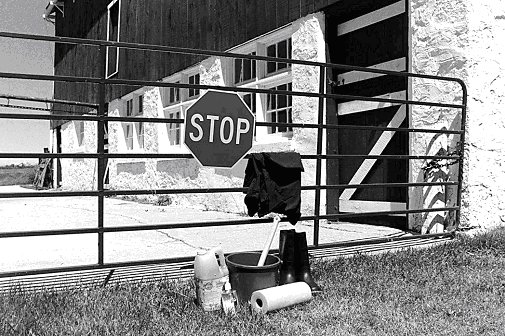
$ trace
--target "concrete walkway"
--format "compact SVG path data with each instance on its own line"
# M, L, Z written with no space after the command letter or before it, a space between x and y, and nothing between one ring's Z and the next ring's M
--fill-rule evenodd
M272 229L272 223L234 226L126 232L105 234L105 263L139 260L194 256L199 249L207 249L221 244L226 253L238 251L261 250ZM51 197L49 198L30 198L0 199L0 232L78 228L92 228L97 226L97 197ZM97 234L92 234L15 238L0 238L0 272L89 264L97 264ZM104 226L109 227L132 225L213 221L221 221L244 218L236 214L197 210L173 206L159 206L133 202L110 198L106 198ZM349 223L325 224L320 225L320 243L325 243L404 235L403 231L391 228ZM297 231L305 231L310 245L313 239L313 224L301 222L296 225ZM31 190L17 186L0 187L0 193L28 192ZM278 248L278 231L271 248ZM288 223L281 223L281 229L293 227Z

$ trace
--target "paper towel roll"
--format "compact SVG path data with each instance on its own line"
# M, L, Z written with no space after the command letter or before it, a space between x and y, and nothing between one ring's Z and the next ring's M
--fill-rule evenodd
M264 314L271 311L308 301L313 297L309 285L304 282L296 282L294 283L258 290L252 293L250 303L251 303L251 307L254 312Z

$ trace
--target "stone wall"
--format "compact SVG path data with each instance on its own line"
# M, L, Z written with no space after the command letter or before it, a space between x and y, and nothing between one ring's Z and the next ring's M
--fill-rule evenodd
M321 62L326 62L325 33L325 19L323 13L317 13L298 20L294 24L294 32L292 37L293 49L293 59ZM292 70L294 91L309 92L315 93L319 92L320 67L300 65L294 64ZM299 123L318 124L318 113L319 99L311 97L293 96L293 121ZM302 154L317 154L317 129L295 128L291 145L292 149ZM316 185L316 160L304 160L303 164L306 171L302 174L302 185ZM302 201L302 214L312 215L314 211L315 191L304 191ZM321 197L320 213L326 213L326 194L322 190ZM325 170L326 164L323 159L321 163L322 169L321 184L326 184L326 177ZM323 104L323 123L326 119L326 109ZM326 139L324 136L322 140L324 155Z
M411 72L462 78L468 86L468 101L464 174L461 227L490 227L503 223L505 219L505 167L504 162L505 140L502 134L505 127L504 101L505 79L503 74L505 66L505 2L498 0L483 2L470 2L462 0L448 0L438 1L412 0L411 5ZM461 111L456 109L412 106L410 117L412 127L459 129L461 124ZM458 85L445 82L415 79L411 81L412 99L459 104L462 100L462 92ZM411 155L434 155L454 152L458 148L459 136L449 136L412 133L410 137ZM455 205L457 189L450 187L434 187L430 188L411 188L409 195L410 208L448 206ZM429 167L431 162L412 161L410 179L415 182L457 180L458 164L453 164L437 169L422 169ZM411 226L423 232L436 232L454 227L455 221L446 212L412 216Z
M470 45L467 58L469 96L468 123L468 179L465 187L464 202L467 207L463 213L466 224L470 226L487 227L505 224L505 63L505 2L501 0L470 1L469 16L469 41Z
M157 159L149 159L141 158L139 159L117 159L109 160L108 167L110 183L110 189L155 189L159 188L157 172ZM127 150L125 139L125 123L109 123L109 153L158 153L158 124L152 123L144 123L144 144L142 149L135 142L139 139L134 139L134 148L131 150ZM147 88L137 94L143 94L143 117L157 118L159 114L158 110L159 92L157 88ZM125 116L125 100L119 99L109 103L109 116Z

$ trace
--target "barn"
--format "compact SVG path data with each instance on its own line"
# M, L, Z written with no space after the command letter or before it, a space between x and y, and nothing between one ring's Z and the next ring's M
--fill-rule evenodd
M55 36L166 46L337 64L461 79L468 84L468 93L458 82L439 78L402 76L336 68L326 71L321 88L319 67L286 62L263 61L258 59L165 52L108 46L105 51L106 60L101 68L99 47L82 44L57 43L55 50L55 75L150 81L177 84L173 86L107 85L105 93L106 109L108 116L183 119L186 111L204 92L203 88L176 86L190 84L282 91L309 92L372 97L386 100L376 101L330 98L324 99L322 114L324 124L350 126L346 128L326 128L323 134L322 154L341 156L336 160L323 160L319 177L314 159L304 160L303 184L338 185L384 184L373 188L326 188L317 203L314 190L303 191L302 212L313 212L316 205L323 214L387 212L383 215L349 217L345 220L392 226L428 233L448 231L456 226L497 225L505 220L504 189L503 184L505 141L498 136L505 125L499 106L505 95L503 91L505 63L499 56L504 48L505 10L499 0L478 4L464 1L386 0L251 0L228 1L206 0L98 0L92 1L68 0L48 3L45 17L55 22ZM241 186L246 162L242 160L231 169L201 167L183 144L183 123L108 122L104 131L107 153L167 154L166 158L116 158L107 160L105 185L110 189L159 189L165 188ZM256 127L252 152L277 151L295 151L305 155L317 154L317 129L290 127L290 123L317 124L320 111L319 99L312 97L242 90L240 94L259 122L280 122L283 126ZM52 152L88 153L97 151L97 122L73 120L51 122ZM54 183L64 189L89 190L97 187L97 159L58 159ZM230 193L225 195L181 196L170 201L219 211L244 212L243 195ZM100 99L96 83L55 82L54 99L94 103ZM79 114L97 114L95 107L53 105L54 113L63 110ZM463 203L462 212L401 213L413 209L453 207ZM385 127L442 131L441 132L387 131ZM407 102L438 102L438 106ZM411 157L438 155L441 159ZM463 165L458 157L468 158ZM366 159L355 155L371 155ZM421 185L434 182L440 185Z

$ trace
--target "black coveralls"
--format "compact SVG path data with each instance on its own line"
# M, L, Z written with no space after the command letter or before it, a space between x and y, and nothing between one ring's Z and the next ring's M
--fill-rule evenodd
M301 173L304 169L301 160L300 154L295 152L274 152L270 153L257 153L251 154L245 172L244 187L248 187L244 201L248 209L248 215L253 216L257 211L259 218L271 212L287 215L290 224L295 225L301 216L300 210L301 198Z

